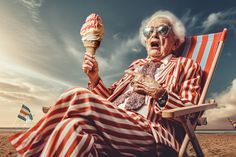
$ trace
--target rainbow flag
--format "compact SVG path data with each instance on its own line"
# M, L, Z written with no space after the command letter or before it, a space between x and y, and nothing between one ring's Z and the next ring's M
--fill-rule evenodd
M18 118L24 121L32 121L33 119L33 117L30 110L26 105L22 104L22 106L20 110L20 113L18 114Z

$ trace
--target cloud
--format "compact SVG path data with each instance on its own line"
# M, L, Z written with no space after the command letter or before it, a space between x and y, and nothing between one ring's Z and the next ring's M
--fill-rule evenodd
M35 1L37 0L19 0L27 9L24 19L12 16L12 19L15 19L16 24L12 24L12 21L7 21L7 25L14 28L17 27L18 31L13 34L9 33L15 41L19 41L13 49L6 51L8 58L14 59L12 62L37 73L41 73L41 75L45 75L48 79L55 80L65 85L72 86L78 84L83 84L87 78L85 74L82 72L81 67L85 49L77 42L78 38L70 34L72 30L66 30L66 25L56 25L57 19L52 20L56 22L49 23L39 15L43 4L43 0ZM124 40L119 38L123 35L120 33L116 33L112 39L115 40L115 45L111 40L105 44L109 46L106 50L100 49L97 51L103 51L106 56L98 55L96 56L99 64L101 74L104 74L104 81L110 83L116 81L117 77L117 73L120 74L122 68L126 68L131 61L127 62L127 55L129 55L131 51L138 53L141 49L137 36L135 35ZM53 29L47 27L53 25ZM10 38L8 44L13 40ZM115 64L117 66L110 66Z
M31 94L16 93L14 92L0 92L0 97L3 99L5 99L5 101L11 101L13 103L17 104L18 102L21 103L27 103L31 104L32 103L40 105L44 103L46 103L42 101L39 96L34 96Z
M59 26L57 27L53 27L53 31L48 27L47 22L43 20L39 23L35 23L32 16L34 10L29 10L34 8L39 10L42 5L43 1L22 1L21 0L22 4L29 6L23 9L22 10L22 6L16 5L13 3L8 4L8 9L0 9L0 17L4 18L5 20L0 21L0 32L1 36L0 51L0 56L1 58L0 63L6 66L11 66L11 69L16 69L23 70L29 72L33 72L36 76L40 76L40 78L45 78L42 80L52 81L56 82L56 84L60 83L63 87L67 86L71 86L77 84L81 84L83 79L81 77L82 72L81 69L82 56L81 49L78 45L79 44L72 41L76 41L68 35L66 31L57 31ZM17 14L10 14L14 10ZM75 69L80 69L75 73Z
M0 97L1 117L8 117L6 118L1 118L0 122L2 126L17 126L13 123L18 119L16 117L20 110L21 104L26 104L31 110L34 116L34 123L38 121L43 115L41 108L43 106L50 106L54 104L58 98L61 93L66 89L56 82L48 79L35 76L33 73L27 73L27 75L19 73L23 71L16 71L12 69L1 66L0 75ZM21 126L23 125L19 125L19 127ZM28 124L31 125L33 124Z
M24 86L19 86L19 85L14 83L0 82L0 84L1 90L11 92L19 92L24 91L29 92L30 90L31 89L27 86L23 85Z
M37 8L41 6L43 1L44 0L20 0L29 8Z
M23 75L15 71L10 70L13 74L6 74L8 73L2 71L0 77L1 77L0 82L0 96L3 98L7 98L7 97L14 102L20 100L23 102L31 102L39 105L44 103L46 104L54 100L55 101L56 96L60 96L59 95L63 90L63 88L59 86L56 82L50 81L45 81L41 78L34 78L34 76L31 77L27 75ZM13 76L13 79L8 77ZM7 82L4 81L7 80ZM14 105L14 103L13 104L10 105Z
M236 118L236 77L232 82L231 86L226 89L227 90L220 92L222 93L216 93L213 95L213 99L215 99L218 104L218 107L214 109L208 110L206 113L206 118L207 116L210 127L209 125L210 128L219 128L226 127L231 128L231 126L229 124L228 126L224 124L229 122L227 122L227 120L228 117L232 117ZM223 123L224 125L222 125Z
M222 11L209 14L207 18L202 22L202 26L204 29L204 31L206 31L212 27L216 25L220 25L229 26L235 31L236 30L235 26L236 22L235 17L236 17L236 13L235 9L230 9Z
M197 27L197 23L198 23L201 17L201 14L193 15L191 15L191 9L188 9L184 15L180 18L183 23L184 23L187 28L187 31L189 31L196 28Z
M42 75L38 75L38 73L31 71L27 69L26 70L18 67L17 69L13 66L7 66L5 63L4 65L0 62L1 69L0 70L0 97L1 117L9 117L7 118L1 118L0 122L2 126L15 126L14 122L17 118L16 117L19 111L21 104L27 104L31 108L34 115L34 122L36 122L42 117L43 113L41 109L42 106L50 106L55 103L59 95L65 90L65 86L64 86L59 82L54 81Z
M115 34L111 37L116 40L117 38L118 40L121 34L121 32L119 32Z
M210 14L207 18L208 19L203 22L203 27L206 29L210 28L212 26L220 21L222 17L222 13L220 12L216 13L214 13Z
M0 103L1 105L5 105L14 106L20 103L27 103L36 105L49 104L54 103L55 99L69 86L61 82L53 79L44 75L41 75L37 72L32 71L28 69L25 69L20 66L16 67L17 66L10 66L1 62L0 63L0 98L1 96Z
M72 41L69 39L65 39L65 38L63 39L64 41L66 51L67 49L66 53L67 51L70 56L71 54L71 57L75 59L75 61L79 63L80 64L82 64L83 59L84 55L84 53L75 46L76 44Z
M40 23L40 12L39 8L42 6L43 0L20 0L22 3L28 10L32 16L33 21L38 23L39 21Z
M123 40L115 47L114 52L111 57L111 62L115 61L119 60L117 61L122 61L128 53L130 53L133 48L137 48L138 45L142 46L140 44L140 42L138 36L139 35L134 35L136 36L131 37L126 40ZM122 62L121 63L122 65Z
M199 34L208 32L211 28L214 28L214 26L219 26L228 27L228 28L233 30L236 34L236 22L235 17L236 19L236 13L235 8L229 8L231 9L224 10L222 11L209 13L206 17L205 15L207 14L201 12L201 13L196 14L192 14L192 13L191 9L188 9L183 15L180 19L185 25L187 32L197 33Z
M110 56L105 58L103 57L99 57L98 55L97 61L98 59L100 69L103 74L106 76L104 77L106 84L110 84L113 83L119 79L123 73L123 71L130 65L133 60L130 59L132 55L137 59L137 56L134 56L141 52L142 45L140 43L137 33L136 34L132 36L125 39L121 39L117 38L116 37L115 42L107 43L110 45L114 45L108 49L113 50L106 53L110 53Z

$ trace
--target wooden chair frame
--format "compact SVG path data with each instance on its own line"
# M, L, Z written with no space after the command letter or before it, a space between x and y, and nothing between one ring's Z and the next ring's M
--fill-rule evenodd
M186 157L186 149L189 142L190 141L198 157L203 157L204 155L194 131L196 128L197 123L204 112L205 110L210 109L217 107L217 103L213 100L207 103L205 103L205 99L209 85L211 80L221 51L223 47L223 44L227 34L227 30L228 29L224 28L223 32L221 32L220 40L219 41L211 68L210 69L204 85L198 105L185 107L177 108L168 110L164 110L162 113L162 118L165 118L174 120L181 123L186 132L186 134L183 142L180 149L179 154L178 156L181 157L185 155Z

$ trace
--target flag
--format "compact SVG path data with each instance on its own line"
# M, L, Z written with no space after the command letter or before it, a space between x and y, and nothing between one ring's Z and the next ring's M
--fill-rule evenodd
M236 121L234 121L229 118L228 117L229 122L230 122L234 129L236 129Z
M33 120L33 117L30 110L26 105L22 104L22 105L19 115L18 113L18 118L24 121L28 121L26 122L31 121Z

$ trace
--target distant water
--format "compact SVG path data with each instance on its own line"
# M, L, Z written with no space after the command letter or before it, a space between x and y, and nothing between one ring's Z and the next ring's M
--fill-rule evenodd
M197 134L236 134L236 130L198 130L194 132Z
M0 133L7 132L14 132L25 131L29 128L23 127L0 127Z
M198 130L194 132L197 134L236 134L236 130ZM25 131L30 128L26 127L0 127L0 133L5 132L14 132Z

